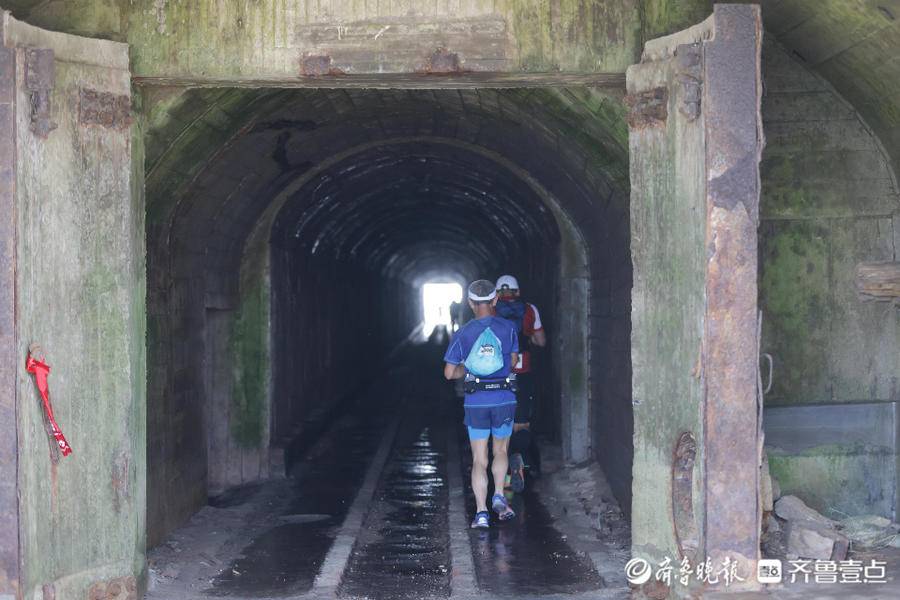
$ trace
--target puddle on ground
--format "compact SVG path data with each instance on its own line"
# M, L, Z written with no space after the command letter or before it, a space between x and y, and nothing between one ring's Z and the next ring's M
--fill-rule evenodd
M384 418L370 415L359 415L340 424L329 435L332 443L312 460L303 461L294 466L292 496L282 514L272 519L278 524L257 538L242 551L242 556L219 574L206 594L212 596L278 597L301 594L310 590L376 450L383 430Z
M345 598L361 597L374 600L445 598L450 595L450 559L447 526L448 495L446 485L445 441L440 433L444 428L439 419L421 414L407 416L402 423L394 450L388 462L366 525L353 553L339 592ZM436 436L428 424L435 424L439 428Z

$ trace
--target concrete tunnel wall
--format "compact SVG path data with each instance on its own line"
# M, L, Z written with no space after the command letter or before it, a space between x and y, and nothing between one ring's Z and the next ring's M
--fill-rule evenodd
M900 353L900 324L896 308L889 303L863 302L856 292L856 265L871 261L896 261L900 228L900 194L889 154L858 112L827 83L779 45L771 41L763 47L765 92L762 110L767 143L761 163L762 183L760 238L760 307L763 313L762 352L772 354L774 365L773 387L766 399L766 441L771 470L785 493L798 495L813 507L832 516L873 513L896 519L897 503L897 405L898 397L897 358Z
M0 286L13 308L0 325L3 343L2 371L14 374L14 382L0 392L4 415L2 487L13 492L1 504L0 598L85 598L90 587L105 591L107 582L133 591L145 572L145 387L144 236L142 136L128 116L131 91L126 45L37 30L2 13L0 17L0 110L4 123L0 168L5 203L0 211L4 276ZM26 84L26 47L53 50L51 77L52 91L46 116L55 126L44 136L34 130L31 92ZM24 363L32 344L38 344L50 367L49 390L55 418L73 450L64 457L51 436L38 390Z
M886 305L859 305L846 294L851 266L856 257L896 259L895 195L875 189L894 175L876 156L879 152L897 165L896 90L900 63L883 59L900 45L896 22L872 6L856 2L763 1L767 30L785 44L785 59L766 48L764 74L780 61L789 64L778 83L768 75L764 116L768 130L782 129L784 136L770 136L764 159L761 240L761 301L767 312L763 346L781 363L771 404L799 402L813 411L816 402L893 404L888 361L896 358L896 312ZM218 311L251 316L266 282L241 285L241 264L248 264L244 233L220 228L199 254L229 253L229 262L204 268L204 277L172 276L168 261L190 255L176 248L190 232L182 229L171 252L162 250L177 219L172 204L226 146L261 114L284 101L279 92L180 89L160 86L141 88L135 98L139 130L133 148L146 144L148 242L152 247L148 303L150 368L148 417L155 422L150 437L150 542L156 541L205 501L204 466L186 459L193 451L208 452L190 439L206 406L186 371L206 350L205 337L168 324L169 302L182 307L202 296L200 322ZM290 60L268 62L277 40L261 27L250 27L271 3L256 3L247 15L227 12L228 37L211 20L211 35L183 26L199 14L216 15L210 3L168 3L157 12L146 2L127 3L110 0L55 2L12 0L4 4L35 23L65 31L132 42L137 75L203 75L204 66L189 59L198 54L224 78L260 76L260 66L276 65L283 76L296 77L303 48L294 46ZM509 3L521 26L508 28L510 68L621 70L637 59L642 41L697 22L709 14L709 2L583 2L554 15L551 3ZM604 213L603 223L627 222L627 210L602 208L621 205L628 173L623 170L624 122L617 100L579 89L484 94L489 115L516 114L514 121L557 142L548 144L572 166L567 176L584 178ZM614 272L591 251L591 322L591 387L594 452L603 461L620 499L627 507L631 484L630 461L625 459L631 443L630 391L611 375L629 367L619 361L628 344L627 307L630 280L623 267ZM823 448L802 451L799 459L785 458L780 476L789 487L792 473L816 474L795 488L818 507L850 490L862 489L845 477L875 454L855 443L836 452ZM581 227L590 248L601 247L627 258L627 243L605 241L618 225L598 227L574 211ZM806 351L805 332L812 331L821 349L815 371L792 377L793 357ZM843 189L826 206L820 201L838 188L832 176L841 172L869 191L861 198ZM831 101L811 72L820 73L854 104L846 114ZM239 189L258 196L251 172L246 178L228 180L219 200ZM503 129L496 126L461 134L476 143L490 146ZM878 450L881 473L896 478L895 451ZM837 386L822 366L832 363L850 371ZM481 108L479 94L463 91L460 102ZM326 100L345 112L348 97L335 93ZM798 109L791 104L825 99L824 106ZM876 478L867 478L865 490L885 491ZM867 153L876 158L869 163L843 159ZM291 26L295 17L284 15L270 22ZM218 321L227 340L232 318ZM417 55L402 63L411 69L424 59ZM242 479L244 456L254 457L254 449L240 449ZM885 498L853 496L873 506ZM223 42L206 54L205 39ZM606 21L582 18L582 14L607 15ZM869 339L878 340L879 356L873 356ZM137 387L132 397L136 407L144 401ZM858 110L874 130L859 126ZM271 179L277 189L291 174ZM814 258L810 273L800 255ZM809 176L823 178L816 186L806 183ZM816 151L824 139L831 154ZM787 197L784 209L767 210ZM812 165L800 164L801 157L815 157ZM127 289L141 290L137 276ZM134 363L139 372L143 360L135 353ZM260 160L275 154L269 145ZM55 573L67 577L76 566ZM829 319L818 318L825 305ZM435 127L448 127L438 116ZM138 172L132 184L140 189Z
M174 115L189 105L210 116L175 134L154 128L163 140L173 135L178 148L158 151L155 140L148 144L148 221L150 330L149 527L151 544L201 506L209 490L256 479L280 468L279 449L303 430L303 419L325 410L355 383L346 370L409 333L409 313L373 332L373 315L359 309L359 298L380 298L379 305L393 305L400 290L416 299L425 275L448 272L462 279L517 271L529 298L541 306L555 343L545 359L550 373L540 414L548 433L577 441L570 449L608 457L619 494L630 493L630 432L613 424L630 422L630 388L614 381L627 373L627 291L630 287L625 206L611 174L617 174L622 129L608 129L607 120L622 108L601 94L585 90L478 92L309 91L221 91L210 105L208 92L191 92L174 98L147 96ZM199 376L210 365L230 365L236 379ZM312 335L329 339L324 356L309 352L306 342ZM577 130L569 125L574 112L596 120ZM604 368L588 373L589 355L604 356ZM224 361L209 357L216 347L226 352ZM257 357L268 338L268 361ZM214 381L225 381L224 388L209 394ZM345 285L348 280L361 282L358 291ZM563 420L577 410L583 418ZM161 118L150 109L148 121ZM264 315L268 296L272 313Z

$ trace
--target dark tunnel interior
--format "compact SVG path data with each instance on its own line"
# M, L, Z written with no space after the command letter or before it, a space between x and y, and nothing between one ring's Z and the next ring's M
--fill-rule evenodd
M380 366L380 358L421 320L420 287L428 281L469 281L479 278L494 278L504 270L519 273L538 305L548 306L555 288L553 265L558 236L552 217L532 191L514 177L464 150L420 142L375 147L338 163L290 195L274 223L271 239L275 326L281 334L274 336L275 354L285 358L275 380L275 436L290 436L289 424L342 390L322 389L319 400L290 392L308 386L304 373L311 367L320 374L332 368L345 374ZM305 352L315 341L333 336L345 342L332 359L327 353ZM324 305L315 312L305 309L309 302Z
M150 138L147 154L149 357L148 472L148 532L152 546L216 494L283 470L297 444L309 443L319 425L341 411L341 401L385 366L392 351L422 320L421 286L430 281L466 282L513 272L519 279L525 299L539 306L551 342L540 357L537 429L576 458L596 457L610 470L610 482L625 507L630 493L631 453L628 211L622 176L627 159L623 132L579 127L585 110L600 114L608 104L589 90L194 90L171 111L183 124L196 114L216 116L227 135L217 139L199 120L194 134L175 140Z

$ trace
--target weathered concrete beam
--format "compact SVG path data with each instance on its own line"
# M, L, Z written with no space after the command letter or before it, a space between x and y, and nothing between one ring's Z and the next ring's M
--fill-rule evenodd
M188 3L153 0L136 0L128 11L127 40L132 47L133 71L141 76L192 76L197 74L225 78L279 76L289 77L311 72L340 72L348 75L458 71L487 72L588 72L621 71L634 61L640 41L641 15L639 0L576 0L555 4L538 0L475 0L464 2L329 2L261 0L250 3L197 0Z
M520 73L456 72L452 73L412 73L351 75L337 74L314 74L291 78L256 78L238 77L233 79L194 77L153 77L139 76L133 78L134 84L143 87L158 86L196 88L307 88L336 89L343 88L376 89L496 89L582 86L618 90L625 90L625 73Z

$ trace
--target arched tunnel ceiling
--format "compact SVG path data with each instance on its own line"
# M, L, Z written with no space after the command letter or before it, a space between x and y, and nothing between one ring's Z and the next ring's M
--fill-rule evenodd
M397 278L410 279L423 272L451 271L454 265L465 264L467 274L479 268L492 272L515 265L533 252L534 247L551 247L559 238L552 215L527 184L507 170L477 154L452 147L415 142L375 147L343 160L294 193L280 213L273 232L273 244L309 253L328 252L335 258L354 261Z
M766 35L775 39L799 60L825 78L858 110L886 146L896 169L900 167L900 0L761 0ZM185 90L147 88L144 99L147 121L147 163L152 172L166 156L172 158L188 178L192 170L184 157L201 162L220 144L229 138L247 115L241 115L246 106L259 103L278 93L241 90ZM579 136L588 144L602 147L607 154L605 160L625 150L625 130L622 111L610 96L594 93L588 99L573 90L537 90L520 92L529 97L527 103L538 108L538 121ZM711 9L712 2L645 0L643 29L645 37L657 36L686 26ZM40 23L40 11L47 9L46 3L19 1L8 5L19 15ZM615 165L606 165L610 178L627 187L626 161L620 157ZM166 173L167 185L180 185L178 178ZM209 141L209 148L203 148L203 140ZM150 177L150 187L157 183Z
M201 170L207 161L245 127L280 127L292 120L297 128L312 127L350 113L369 118L362 126L371 129L398 110L418 110L411 104L434 105L440 114L435 118L460 119L464 117L500 118L518 127L538 132L552 144L578 146L605 177L621 186L627 186L627 130L619 93L582 88L568 89L475 90L441 91L279 90L147 88L143 95L146 116L146 158L148 197L154 202L160 197L170 197ZM314 118L291 118L282 123L265 116L283 107L287 103L307 103ZM469 132L469 138L477 137L478 132Z
M823 76L856 108L885 145L892 160L895 171L900 170L900 0L761 0L765 30L806 66Z
M362 261L368 268L408 279L449 268L448 264L467 264L465 271L505 268L525 256L527 245L557 241L558 233L547 203L551 196L564 205L570 220L590 228L627 177L626 133L619 99L589 89L464 91L358 90L196 90L183 94L155 89L149 99L161 106L174 99L166 115L170 127L153 128L152 112L146 153L149 244L166 245L169 251L202 258L206 272L233 273L248 234L267 210L290 197L274 242L282 246L305 245L303 251L327 251L337 258Z

